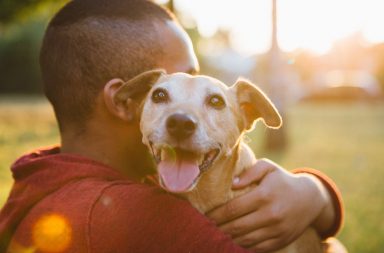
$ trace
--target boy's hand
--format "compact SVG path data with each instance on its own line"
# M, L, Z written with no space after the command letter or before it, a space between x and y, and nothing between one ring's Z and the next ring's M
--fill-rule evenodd
M306 228L312 224L322 224L322 226L315 229L327 229L332 225L334 217L332 202L326 189L316 177L305 174L291 174L272 162L266 159L261 159L251 168L247 170L237 178L234 179L233 189L240 189L254 183L258 184L251 191L230 201L222 206L210 211L207 215L216 222L221 230L232 236L235 242L246 248L252 249L258 252L267 252L281 248L292 242L303 233Z

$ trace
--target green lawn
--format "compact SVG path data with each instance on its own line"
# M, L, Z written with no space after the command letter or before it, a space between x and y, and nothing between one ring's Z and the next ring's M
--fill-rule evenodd
M342 104L338 105L318 104L302 104L294 106L288 110L286 122L288 132L289 144L284 152L268 154L262 150L260 144L265 130L260 124L254 132L250 134L251 140L250 144L256 151L257 155L270 157L283 166L288 169L305 166L312 167L323 171L335 180L342 192L346 207L346 219L344 228L339 236L351 253L360 252L368 253L381 252L384 247L384 220L381 216L384 212L384 161L384 103L381 104ZM58 133L52 111L46 102L41 99L0 98L0 206L3 205L12 183L9 166L18 156L36 147L58 143Z
M40 98L1 97L0 98L0 206L2 206L7 196L12 183L11 176L9 168L11 163L21 155L37 147L58 143L58 132L52 110L46 101Z

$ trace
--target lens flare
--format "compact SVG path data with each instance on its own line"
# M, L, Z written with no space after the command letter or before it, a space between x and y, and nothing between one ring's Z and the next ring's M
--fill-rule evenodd
M70 245L72 238L72 230L66 218L60 215L56 214L49 214L41 217L36 223L33 228L33 241L36 248L44 252L50 252L54 253L58 252L62 252L67 249Z

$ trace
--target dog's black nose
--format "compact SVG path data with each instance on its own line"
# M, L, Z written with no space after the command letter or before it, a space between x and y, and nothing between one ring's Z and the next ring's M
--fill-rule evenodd
M191 136L195 131L196 127L196 124L192 118L187 115L178 113L177 113L170 116L169 117L166 122L166 125L168 133L173 137L179 139L184 139Z

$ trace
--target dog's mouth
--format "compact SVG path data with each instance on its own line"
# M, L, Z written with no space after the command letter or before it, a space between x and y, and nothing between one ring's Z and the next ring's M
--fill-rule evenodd
M187 192L193 189L197 183L201 175L209 169L217 158L220 152L220 148L215 148L205 153L200 153L189 150L167 146L155 147L151 145L152 152L156 162L161 186L168 191L178 193Z

